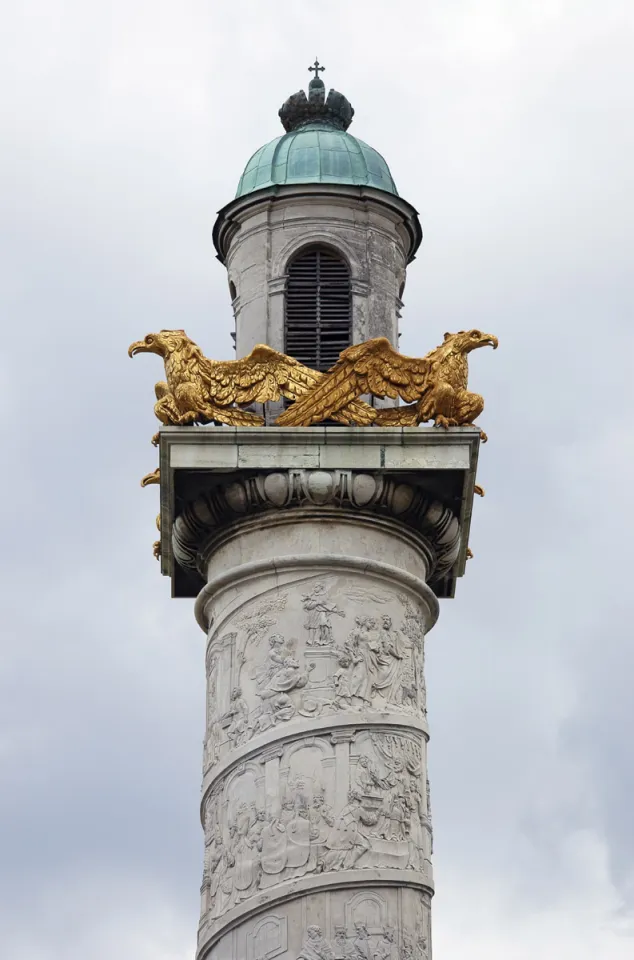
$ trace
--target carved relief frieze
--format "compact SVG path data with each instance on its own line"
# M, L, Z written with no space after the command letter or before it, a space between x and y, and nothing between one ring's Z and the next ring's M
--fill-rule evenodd
M302 608L308 614L304 625L308 635L306 643L310 647L330 647L334 645L332 621L332 616L345 617L343 610L329 600L328 593L328 580L316 580L312 588L312 592L302 595Z
M217 631L212 629L207 654L208 698L205 770L258 735L283 726L295 719L350 713L365 716L394 712L424 719L427 711L424 675L424 613L415 600L405 594L364 586L360 577L331 575L305 578L241 607L238 613L226 617Z
M306 896L276 903L269 913L257 911L244 919L238 930L213 938L211 942L203 935L203 946L199 953L201 960L272 960L275 956L283 960L404 960L430 960L430 894L414 887L360 886L355 888L345 887L312 892ZM208 949L215 941L216 949Z
M296 960L428 960L427 939L408 928L397 929L387 924L379 933L369 931L367 923L357 920L352 934L348 934L345 927L337 927L332 941L326 940L319 925L310 925L305 932L303 945Z
M247 960L273 960L276 956L284 960L429 960L431 954L429 944L429 927L430 905L428 897L420 892L409 891L403 899L398 898L394 890L379 888L361 889L353 893L345 890L313 895L309 911L301 901L280 905L272 912L257 915L234 940L231 956ZM226 950L220 950L218 956L227 958Z
M293 960L368 960L429 960L429 903L420 896L416 905L406 918L401 916L379 891L362 890L348 899L343 903L344 922L333 924L330 933L317 923L311 924L304 929L302 945L298 954L293 954Z
M257 603L253 608L246 611L236 618L236 625L239 630L240 641L237 651L237 657L240 664L244 663L246 659L246 648L248 644L257 647L270 630L275 627L278 621L279 613L285 609L288 598L284 592L277 592Z
M431 859L425 789L424 742L421 733L394 733L387 729L371 729L341 738L328 736L303 738L283 743L260 762L244 762L215 784L205 803L205 864L203 878L203 915L212 920L222 916L225 911L281 883L310 875L320 876L352 870L389 869L427 873Z

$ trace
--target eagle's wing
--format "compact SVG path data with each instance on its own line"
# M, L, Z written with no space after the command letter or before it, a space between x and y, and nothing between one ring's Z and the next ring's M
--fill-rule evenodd
M293 400L305 393L318 382L322 375L266 345L256 345L250 354L238 360L228 361L211 361L204 358L200 366L200 371L211 400L218 405L264 403L284 397Z
M321 378L318 385L304 398L297 401L277 419L276 424L287 426L308 426L313 423L332 418L363 394L370 393L379 397L401 398L406 402L412 402L418 399L425 390L430 364L426 358L420 359L403 356L394 349L386 338L375 338L364 343L350 347L343 351L339 360L330 371Z

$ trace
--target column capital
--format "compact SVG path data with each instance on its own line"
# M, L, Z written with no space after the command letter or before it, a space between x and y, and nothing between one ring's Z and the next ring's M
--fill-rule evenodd
M174 522L172 544L174 557L183 569L205 576L207 560L225 538L225 532L232 534L235 523L257 515L266 520L274 520L280 513L299 508L310 518L342 516L370 517L394 521L426 557L431 583L442 580L456 563L461 547L460 523L451 506L442 503L414 479L407 484L399 477L390 477L378 471L303 469L287 469L269 473L245 470L226 479L210 478L207 488L200 491L196 497L184 503L180 514Z
M479 444L479 430L466 426L445 431L432 427L406 428L336 427L286 428L169 427L161 429L161 572L172 577L174 596L196 596L206 578L205 561L217 538L241 520L279 516L293 509L325 515L334 509L342 515L388 520L422 544L429 554L429 584L438 597L453 597L457 578L464 574Z
M281 760L284 754L284 744L278 744L262 751L258 756L259 763L263 765L273 760Z
M336 745L342 743L351 743L355 741L357 733L357 730L336 730L331 733L330 738L331 744Z

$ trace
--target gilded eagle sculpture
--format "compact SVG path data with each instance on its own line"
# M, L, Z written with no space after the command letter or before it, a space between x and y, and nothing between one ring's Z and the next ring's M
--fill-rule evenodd
M155 416L165 425L218 423L236 426L264 425L264 417L242 407L286 398L293 403L274 422L281 426L307 426L327 420L362 426L412 426L433 420L436 426L472 425L484 408L483 397L468 390L468 353L487 345L498 348L496 336L474 330L445 334L443 343L421 359L404 356L394 349L386 338L375 338L343 350L336 364L326 374L316 371L266 345L257 345L248 356L238 360L216 361L208 359L183 330L162 330L130 345L128 352L131 357L141 352L158 354L164 361L166 380L155 384ZM402 399L408 405L401 407L377 409L359 398L369 394L379 398ZM155 471L143 478L142 485L159 482L159 473ZM158 443L158 433L152 441Z
M206 424L214 422L234 426L256 426L264 424L264 418L241 407L285 398L293 402L314 388L326 375L312 369L266 345L257 345L248 356L237 360L217 361L206 358L198 346L181 330L164 330L159 333L148 334L144 339L131 344L127 352L131 358L139 353L153 353L161 356L164 362L166 380L155 384L156 403L153 409L157 418L164 425ZM368 404L354 398L349 405L341 404L331 418L339 422L369 425L375 420L375 410ZM158 433L152 441L158 443Z
M412 426L433 420L436 426L472 425L484 408L483 397L467 389L468 373L468 353L487 344L497 349L498 341L496 337L475 329L445 334L443 343L421 359L404 356L394 349L386 338L376 338L348 348L341 353L339 360L318 383L278 417L276 424L284 426L306 426L337 416L340 410L345 409L357 398L368 393L380 398L403 399L408 406L375 410L373 423L377 426Z
M219 423L234 426L263 426L265 418L242 407L286 398L293 403L275 420L276 425L304 427L327 420L361 426L413 426L433 420L437 427L472 424L485 407L483 397L468 390L468 353L483 346L498 347L497 337L475 329L445 334L443 343L421 359L404 356L394 349L386 338L375 338L343 350L337 363L326 373L318 372L266 345L257 345L247 357L231 361L210 361L183 330L163 330L131 344L127 352L132 357L141 352L158 354L164 362L166 380L156 383L154 413L163 425ZM377 409L359 398L368 394L378 398L403 399L407 406ZM141 487L160 483L159 468L142 478ZM160 557L160 540L154 544L154 556ZM484 496L484 490L476 485L474 492ZM151 441L158 444L158 432Z

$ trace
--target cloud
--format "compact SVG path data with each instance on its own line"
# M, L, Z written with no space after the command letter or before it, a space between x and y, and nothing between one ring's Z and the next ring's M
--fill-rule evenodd
M193 955L202 854L198 807L204 711L203 641L187 601L171 601L151 554L158 497L137 483L154 466L152 388L161 368L152 356L129 364L126 345L152 329L182 325L213 357L231 356L231 317L225 272L215 259L211 236L216 211L230 199L250 153L281 131L275 113L286 95L306 83L308 62L319 52L328 82L347 93L356 108L354 132L386 155L401 194L419 208L426 237L408 276L402 325L404 352L425 353L446 330L477 324L500 336L500 351L473 356L470 382L487 397L483 423L491 439L481 452L479 476L488 494L476 507L471 542L476 557L429 639L430 752L436 847L435 951L440 956L621 959L632 954L631 708L631 519L627 497L633 464L631 274L634 12L620 2L462 0L450 4L354 2L209 4L202 0L92 3L27 1L5 12L5 54L0 70L3 274L0 301L4 324L0 368L3 529L3 655L0 679L0 819L2 830L0 939L10 960L71 960L75 957L176 960Z

